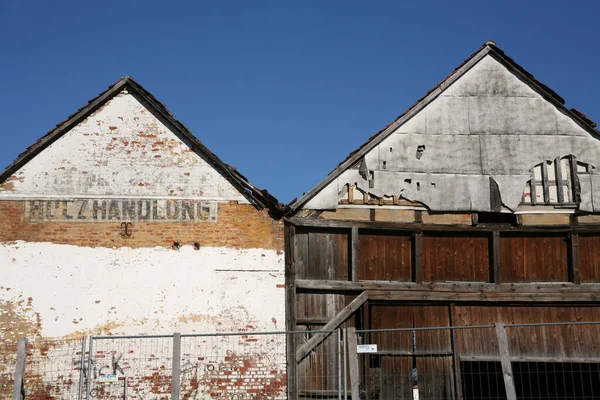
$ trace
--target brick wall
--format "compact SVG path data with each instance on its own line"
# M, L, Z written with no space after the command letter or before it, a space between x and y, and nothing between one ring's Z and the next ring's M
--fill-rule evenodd
M203 246L243 248L262 248L283 251L283 223L270 218L266 210L258 211L253 205L234 202L219 203L219 218L217 223L179 222L133 222L131 237L122 236L121 222L31 222L24 219L25 201L0 201L0 242L8 242L20 240L32 242L47 242L92 247L128 247L135 248L161 246L171 248L176 241L182 246L197 243Z

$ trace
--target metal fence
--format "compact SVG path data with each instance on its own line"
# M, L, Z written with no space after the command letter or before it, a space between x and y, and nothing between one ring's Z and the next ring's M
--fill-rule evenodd
M466 400L485 399L521 399L525 400L558 399L588 400L600 398L600 322L573 322L571 323L521 324L506 325L502 323L484 326L363 330L356 330L356 361L349 355L353 383L349 398L372 399L462 399Z
M575 322L571 323L505 325L501 323L481 326L357 330L350 328L331 331L257 332L144 336L98 336L72 340L36 340L22 346L22 357L17 357L14 372L18 390L22 378L24 399L35 399L288 399L288 388L297 399L466 399L528 399L600 399L600 322ZM289 345L302 355L292 361L287 356ZM12 387L1 392L0 398L15 399Z

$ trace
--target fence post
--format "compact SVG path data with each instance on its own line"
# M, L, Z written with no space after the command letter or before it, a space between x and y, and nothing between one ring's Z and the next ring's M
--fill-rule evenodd
M91 384L92 378L93 380L92 364L93 342L93 336L89 336L89 347L87 363L86 384L86 400L89 400L90 396Z
M180 393L180 374L181 370L180 366L181 360L181 333L174 333L173 338L173 350L172 373L172 389L171 400L178 400Z
M357 350L357 340L356 335L355 328L351 327L346 329L345 335L346 335L348 346L348 355L350 370L351 399L360 399L360 394L359 390L360 380L359 366Z
M25 361L27 350L27 342L26 338L18 338L18 347L17 360L15 368L14 382L13 389L13 400L20 400L25 398L24 393L24 385Z
M82 339L81 353L80 362L80 369L79 378L78 389L77 400L81 400L82 397L83 385L85 366L85 362L86 342L86 338L85 335Z
M513 374L507 337L504 323L498 321L495 326L500 357L507 399L508 400L516 400L517 398L514 383Z
M342 378L341 374L342 369L341 346L341 329L337 328L337 354L338 376L338 400L341 400L341 396Z

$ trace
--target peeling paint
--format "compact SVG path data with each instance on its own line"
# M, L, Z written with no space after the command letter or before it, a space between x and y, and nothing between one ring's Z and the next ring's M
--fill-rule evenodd
M492 211L489 182L490 177L497 182L504 207L515 211L521 201L525 183L532 177L532 167L544 161L573 154L579 161L593 165L600 156L600 142L494 59L489 54L444 91L444 92L365 155L359 169L348 169L311 199L303 208L318 210L337 209L339 196L347 185L351 185L377 198L397 196L403 199L421 203L432 211ZM600 190L594 188L594 175L581 187L588 192L582 194L582 201L588 210L595 204L593 211L600 211L600 204L592 202L592 196Z

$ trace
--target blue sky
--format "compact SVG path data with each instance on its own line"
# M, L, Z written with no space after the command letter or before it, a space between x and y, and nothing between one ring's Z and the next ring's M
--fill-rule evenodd
M374 1L196 1L184 2L110 0L101 2L28 0L0 0L0 106L1 124L0 169L9 164L24 149L120 77L130 75L152 93L207 146L228 164L234 165L256 185L265 188L285 203L311 189L353 150L412 105L487 40L494 40L507 54L566 99L568 107L575 107L600 123L600 75L596 64L600 57L600 2L594 1Z

